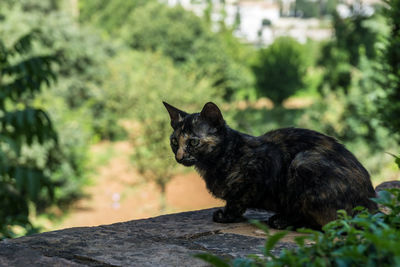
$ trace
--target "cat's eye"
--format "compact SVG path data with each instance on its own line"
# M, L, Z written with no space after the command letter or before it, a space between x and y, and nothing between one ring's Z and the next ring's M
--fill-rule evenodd
M191 147L192 145L193 147L198 145L199 144L199 140L197 139L190 139L189 143Z
M178 142L176 138L172 138L171 141L172 145L177 146L178 144Z

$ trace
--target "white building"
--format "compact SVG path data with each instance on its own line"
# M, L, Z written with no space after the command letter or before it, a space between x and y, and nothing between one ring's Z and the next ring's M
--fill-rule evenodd
M240 18L240 23L236 33L237 36L245 39L249 42L254 43L261 41L270 43L272 36L263 33L263 29L267 27L271 26L277 23L280 17L280 12L279 5L270 1L238 1L238 10ZM265 40L262 40L264 35Z
M281 8L277 0L212 0L212 4L211 21L214 22L213 30L218 30L219 22L224 21L226 25L231 26L235 25L236 29L234 35L246 42L261 45L266 45L270 44L277 38L283 36L290 36L303 43L307 41L308 38L317 40L321 40L329 38L333 32L329 29L321 29L319 26L319 20L315 19L283 18L280 16ZM161 0L171 6L179 5L199 16L203 16L205 10L209 7L206 0ZM284 12L285 2L288 7L294 0L281 0L282 6L282 12Z

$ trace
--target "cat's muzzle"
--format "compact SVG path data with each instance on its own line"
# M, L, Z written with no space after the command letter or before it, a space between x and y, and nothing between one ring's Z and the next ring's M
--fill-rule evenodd
M179 160L177 159L176 159L178 163L179 163L185 166L193 166L196 162L197 161L193 158L184 158Z

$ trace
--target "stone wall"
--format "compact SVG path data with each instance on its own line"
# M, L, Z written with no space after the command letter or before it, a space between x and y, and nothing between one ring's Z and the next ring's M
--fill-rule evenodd
M207 266L204 262L193 257L194 254L206 252L229 258L242 257L251 254L260 254L265 238L264 233L247 222L228 224L221 224L212 222L212 214L216 209L209 209L161 216L153 218L125 222L94 227L86 227L72 228L28 236L0 242L0 266L120 266ZM271 252L276 255L284 248L295 248L293 238L301 234L291 231ZM260 221L265 221L273 214L249 209L244 216L248 219L256 219ZM383 183L376 188L376 192L388 188L400 188L400 181L396 180ZM271 235L278 230L270 229Z
M226 257L237 257L252 254L260 254L265 238L264 233L248 223L221 224L212 222L212 214L215 209L202 210L161 216L153 218L92 227L73 228L38 234L0 242L0 266L194 266L207 266L204 262L193 257L197 253L207 252ZM267 212L250 211L244 215L250 219L266 220L271 214ZM292 237L297 233L291 233L276 248L272 253L278 253L283 247L293 247Z

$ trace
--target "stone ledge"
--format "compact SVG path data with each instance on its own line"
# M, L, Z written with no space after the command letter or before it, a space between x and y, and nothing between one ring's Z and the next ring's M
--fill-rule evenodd
M265 238L262 232L248 223L219 224L212 221L212 214L216 209L203 210L173 214L146 219L93 227L85 227L73 228L38 234L0 242L0 266L206 266L205 263L193 257L193 254L207 252L226 257L234 257L245 256L249 254L260 254ZM267 220L272 213L250 210L244 215L249 219ZM295 246L291 241L294 235L299 235L293 232L277 246L273 253L278 254L282 248Z

